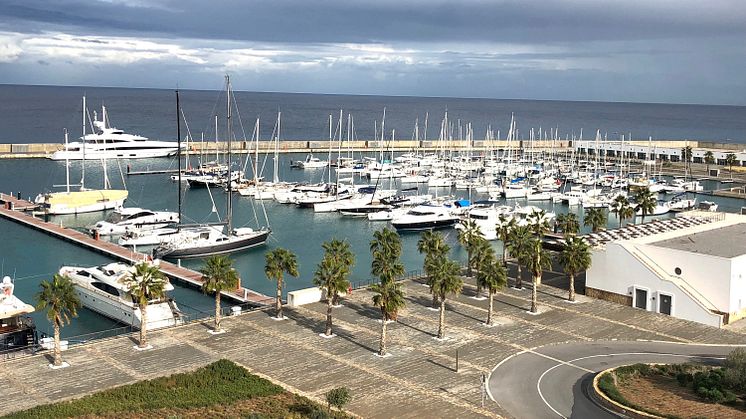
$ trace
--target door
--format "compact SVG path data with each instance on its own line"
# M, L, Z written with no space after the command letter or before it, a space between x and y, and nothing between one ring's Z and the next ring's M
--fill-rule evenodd
M660 301L659 312L663 314L670 315L671 315L672 301L672 296L663 294L659 294Z
M648 293L647 290L635 288L635 307L638 308L642 309L647 310L647 297Z

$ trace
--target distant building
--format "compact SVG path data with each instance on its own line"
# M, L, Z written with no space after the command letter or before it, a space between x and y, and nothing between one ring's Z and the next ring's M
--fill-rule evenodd
M736 145L728 144L707 143L694 141L657 141L649 143L644 141L635 141L629 142L611 141L575 140L572 147L580 154L595 155L620 158L621 157L639 160L652 160L677 162L682 161L682 148L692 146L692 163L705 163L705 155L708 151L712 152L715 165L725 166L727 155L732 152L736 157L736 162L733 166L746 166L746 151L742 147L736 149Z
M600 244L593 249L592 266L587 272L586 291L587 296L618 302L622 304L719 327L746 316L746 216L720 213L691 212L682 214L675 219L626 228L602 237L588 237L588 242Z

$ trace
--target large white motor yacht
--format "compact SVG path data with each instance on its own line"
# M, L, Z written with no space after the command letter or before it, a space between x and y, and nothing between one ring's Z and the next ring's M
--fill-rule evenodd
M452 214L449 208L442 206L437 206L421 205L412 208L402 215L396 216L391 220L391 224L398 230L407 230L411 231L420 230L425 230L451 227L459 220L458 216Z
M59 274L69 276L72 280L77 293L83 306L91 310L139 329L142 325L141 320L141 314L136 300L132 295L129 288L123 283L123 279L133 273L135 267L120 263L111 263L106 265L91 267L84 267L64 266L59 270ZM182 315L175 302L169 298L149 300L147 310L147 329L161 328L183 323ZM170 291L175 288L168 282L164 290Z
M120 208L116 210L105 220L98 222L90 228L92 232L101 235L122 235L131 231L137 231L158 229L179 222L179 214L175 212L163 211L154 211L146 209L134 207L128 208Z
M161 157L174 156L177 152L178 146L176 142L164 141L155 141L139 135L127 134L122 130L110 126L106 109L102 106L102 118L100 121L94 111L94 125L96 129L94 133L86 134L78 141L67 144L63 149L52 154L51 160L109 159L123 158L128 159Z

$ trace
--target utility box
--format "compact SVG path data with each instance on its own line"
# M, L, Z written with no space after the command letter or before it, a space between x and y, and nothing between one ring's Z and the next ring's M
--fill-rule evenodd
M709 176L712 177L718 177L720 173L720 169L710 169L709 172Z

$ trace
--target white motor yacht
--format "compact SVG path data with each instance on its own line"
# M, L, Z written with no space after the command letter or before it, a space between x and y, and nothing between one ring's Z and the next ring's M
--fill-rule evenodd
M90 267L63 266L58 272L62 275L66 275L70 277L84 307L118 321L132 326L137 329L142 328L141 315L137 300L130 292L130 288L124 284L124 279L135 271L135 267L120 263L111 263L106 265ZM182 315L174 301L169 298L150 299L147 309L147 329L156 329L175 325L183 323ZM168 282L164 290L170 291L175 288Z
M512 218L513 207L502 205L504 206L477 207L470 209L465 218L475 222L483 236L487 240L497 240L497 226L500 220L501 215L508 217L508 219ZM462 224L458 224L454 227L459 230L464 228Z
M168 141L155 141L139 135L127 134L122 130L110 126L106 107L102 107L102 119L98 120L97 115L94 111L94 122L95 132L82 136L79 141L66 144L63 149L52 154L50 159L54 160L111 159L123 158L128 159L162 157L174 156L179 148L176 142Z
M405 231L427 230L452 227L458 220L458 216L452 214L449 208L442 206L419 205L410 209L405 213L394 217L391 221L392 226L398 230Z
M175 212L163 211L154 211L146 209L134 207L128 208L118 208L105 220L98 222L90 228L91 232L96 233L102 236L107 235L121 235L131 231L151 230L165 227L171 224L179 222L179 214Z

